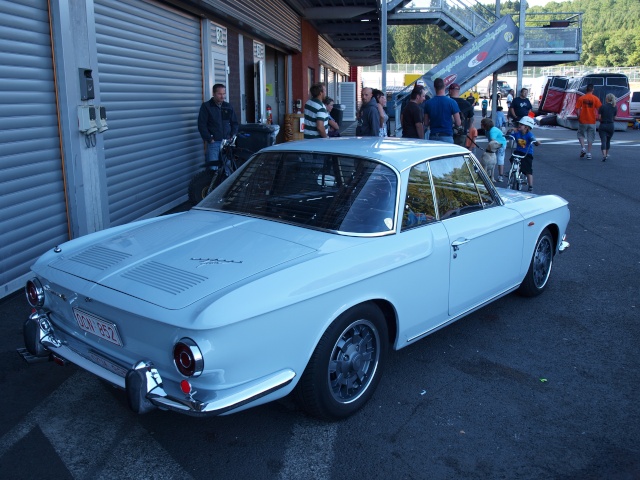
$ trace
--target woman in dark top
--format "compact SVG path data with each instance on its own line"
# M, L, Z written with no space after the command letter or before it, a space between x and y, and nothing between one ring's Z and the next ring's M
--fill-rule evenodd
M603 157L602 160L604 162L608 159L608 155L610 147L610 141L614 132L614 120L616 113L616 98L611 92L605 96L605 101L599 109L598 111L600 123L599 128L599 133L601 141L601 148Z

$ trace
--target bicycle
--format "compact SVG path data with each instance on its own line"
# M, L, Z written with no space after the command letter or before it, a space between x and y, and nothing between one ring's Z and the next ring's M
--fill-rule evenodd
M527 184L527 177L521 170L521 164L523 159L531 148L532 143L524 154L516 154L514 151L514 147L515 137L511 135L505 135L505 138L508 140L511 151L511 158L510 156L511 167L508 174L507 187L508 189L517 190L521 190L523 186Z
M188 196L191 203L195 205L203 199L238 168L239 159L236 149L237 134L230 139L223 139L221 143L219 161L205 162L205 169L197 173L192 179L189 184L188 191Z

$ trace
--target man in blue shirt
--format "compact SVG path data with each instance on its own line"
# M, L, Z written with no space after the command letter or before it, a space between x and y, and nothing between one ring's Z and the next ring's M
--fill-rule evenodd
M208 101L202 103L199 113L198 120L198 129L201 136L207 145L206 154L206 162L219 162L220 147L223 139L228 139L237 134L238 130L238 123L236 115L232 106L225 101L226 89L223 84L215 84L212 88L213 97Z
M440 78L436 78L434 81L435 96L427 102L425 110L425 124L430 130L429 139L449 143L454 143L453 136L453 123L457 128L461 126L460 110L456 102L445 95L445 86L444 81Z

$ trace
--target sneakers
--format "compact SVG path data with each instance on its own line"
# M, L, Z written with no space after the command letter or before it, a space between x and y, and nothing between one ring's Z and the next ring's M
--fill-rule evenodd
M533 192L533 187L531 186L528 187L528 192Z
M606 162L608 158L608 156L604 156L602 159L602 162Z
M504 180L504 178L501 174L498 178L498 182L503 182Z
M585 157L586 153L586 151L583 147L581 150L580 157L582 157L580 158Z
M592 155L591 153L587 153L586 156L587 159L592 159Z

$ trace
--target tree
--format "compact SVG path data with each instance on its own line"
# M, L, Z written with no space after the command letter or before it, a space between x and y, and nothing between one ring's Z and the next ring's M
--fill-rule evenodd
M437 63L461 47L460 43L434 25L398 25L390 33L393 37L393 46L391 50L392 55L396 63Z
M531 13L552 12L583 12L582 19L583 52L581 61L584 65L597 66L629 66L638 65L638 46L637 37L640 26L640 2L636 0L574 0L561 3L552 1L541 7L532 8L526 11Z

